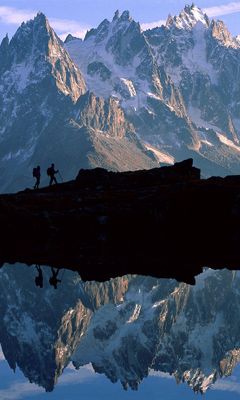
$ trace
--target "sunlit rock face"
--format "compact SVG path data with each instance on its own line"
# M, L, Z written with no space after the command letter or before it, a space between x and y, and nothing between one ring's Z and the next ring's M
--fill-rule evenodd
M22 24L10 42L7 36L3 39L0 49L0 166L1 170L0 191L15 190L31 184L33 166L40 164L45 170L53 160L64 173L64 179L71 179L75 177L80 167L90 168L100 166L115 170L150 168L159 164L153 155L149 156L145 148L141 146L134 129L127 120L117 101L113 99L104 100L88 93L82 100L78 101L87 91L85 80L80 70L70 57L44 15L40 13L33 20ZM114 162L117 157L127 161L123 162ZM47 183L46 173L43 169L42 173ZM96 137L99 137L99 145Z
M5 265L1 270L0 342L5 356L11 368L19 367L30 381L41 385L48 391L53 390L58 378L71 360L76 368L91 363L95 371L104 374L113 382L121 381L124 388L137 389L142 380L153 370L168 373L175 376L177 382L185 381L194 391L205 392L217 378L231 374L240 357L239 348L239 321L240 311L239 274L228 270L216 271L207 269L197 277L195 287L174 281L136 276L127 276L102 283L82 281L78 274L67 271L58 273L60 281L57 291L48 284L51 273L49 268L43 268L43 289L35 287L34 279L37 274L35 269L21 265L11 266Z
M143 32L138 23L133 20L127 11L122 14L116 12L112 21L105 20L95 29L90 30L83 41L68 40L65 46L72 58L81 69L88 87L99 96L107 98L112 94L117 98L135 127L138 133L147 146L151 145L161 153L156 153L161 161L163 157L169 155L177 159L185 157L193 152L195 160L206 174L225 174L227 169L237 173L240 147L239 146L239 74L238 68L240 54L239 39L232 37L224 23L220 21L210 20L204 12L195 5L185 7L178 16L169 16L166 25Z
M0 189L3 190L9 186L13 188L21 188L27 176L31 174L31 160L46 131L56 119L63 120L78 97L86 91L86 85L80 72L61 45L60 41L50 26L44 14L38 14L35 19L21 25L10 42L5 38L0 48L0 150L0 160L1 172ZM45 143L45 154L46 154L47 143L51 142L50 136Z
M104 167L109 170L118 171L149 169L164 163L170 164L192 156L196 166L201 168L204 176L238 173L240 157L239 134L240 126L239 103L240 99L239 84L239 67L240 49L239 38L233 38L221 21L211 21L197 6L186 6L179 16L169 16L166 25L143 32L140 26L130 15L128 11L116 12L111 22L105 19L96 29L90 29L83 41L69 35L64 44L56 35L45 16L40 13L31 21L22 24L10 41L6 35L0 46L0 191L15 191L32 185L32 168L39 164L42 168L42 185L48 184L46 169L53 161L61 171L65 181L73 179L80 168Z

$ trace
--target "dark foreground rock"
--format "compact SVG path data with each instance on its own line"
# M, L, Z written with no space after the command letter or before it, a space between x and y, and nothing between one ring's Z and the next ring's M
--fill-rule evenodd
M105 280L112 277L128 274L152 275L158 277L170 277L187 282L194 282L194 276L200 272L203 267L239 269L240 263L239 249L240 237L240 177L236 176L223 178L214 177L207 180L200 180L200 171L192 166L192 160L187 160L172 167L164 167L147 171L120 173L108 172L102 169L90 170L81 170L76 180L56 186L35 191L29 190L20 193L0 196L0 209L1 245L0 262L19 262L77 269L84 280Z

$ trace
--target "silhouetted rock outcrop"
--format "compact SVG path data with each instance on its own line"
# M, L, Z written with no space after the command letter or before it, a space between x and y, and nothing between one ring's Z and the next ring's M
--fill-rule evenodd
M206 180L200 180L200 171L192 166L192 160L187 160L172 167L166 167L145 171L118 173L108 172L102 169L88 170L81 170L74 181L35 191L26 190L17 194L0 196L0 222L3 233L0 262L18 262L33 263L72 268L79 271L83 279L105 280L111 277L132 273L152 275L160 277L171 277L188 282L194 282L194 277L205 266L221 268L226 267L239 269L239 256L238 245L240 237L240 186L239 177L213 178Z
M125 185L130 183L131 186L148 185L152 184L158 186L159 184L168 183L168 184L176 182L196 180L200 180L200 169L193 167L193 158L177 163L172 167L166 166L149 170L132 171L123 173L110 172L102 168L97 168L93 170L86 169L88 170L81 169L76 179L76 184L81 185L97 185L101 184L106 185Z

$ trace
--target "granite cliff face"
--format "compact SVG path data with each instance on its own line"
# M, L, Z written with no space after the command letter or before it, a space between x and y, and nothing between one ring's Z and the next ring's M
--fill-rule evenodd
M0 166L1 170L0 191L15 190L31 183L32 167L37 164L46 168L53 159L65 174L65 179L70 179L77 173L79 166L86 167L104 166L109 169L118 170L149 168L158 164L154 156L149 154L141 145L135 134L135 129L125 120L125 116L117 101L110 99L105 100L87 92L86 84L82 74L65 49L43 14L38 14L34 20L23 23L9 43L8 36L3 41L0 48L0 102L1 109L0 116ZM114 159L125 159L124 163Z
M83 77L66 52L43 14L39 14L34 20L22 25L9 43L8 38L4 39L0 51L0 134L0 154L1 176L0 184L1 190L11 187L19 188L25 183L24 175L30 174L29 164L44 133L50 127L57 115L64 118L72 104L86 89Z
M91 363L96 372L103 373L114 383L120 381L125 389L130 388L136 390L141 382L151 371L168 373L175 376L177 382L186 381L195 392L205 392L219 377L231 375L236 363L240 361L238 328L239 312L239 273L227 271L215 271L207 269L197 277L195 286L179 283L174 280L168 280L137 276L127 276L102 283L82 281L78 274L67 271L59 277L63 279L56 291L47 284L50 274L49 268L43 267L44 289L34 288L34 277L37 272L32 268L21 265L10 266L6 264L0 271L1 278L0 341L4 355L12 369L18 366L29 380L42 386L48 391L53 390L58 378L72 359L76 368Z
M12 39L4 38L0 46L0 172L0 191L16 190L31 185L32 167L41 164L45 183L47 183L46 170L52 160L61 169L65 180L73 178L80 168L104 167L109 170L120 171L154 168L161 163L171 164L184 158L193 157L196 165L201 168L204 176L238 173L240 157L239 134L239 68L240 46L238 38L233 38L221 21L210 20L197 6L186 6L179 16L169 17L165 26L142 32L139 24L133 20L128 11L116 12L111 22L106 19L96 28L90 30L83 41L69 35L64 44L53 31L44 15L39 13L34 20L22 24Z
M240 53L239 40L231 36L223 22L210 19L196 5L186 6L179 16L169 17L165 26L142 32L140 26L131 17L126 10L122 15L117 11L112 21L105 20L95 29L90 30L83 41L68 40L65 46L71 56L82 71L88 87L97 94L106 98L112 93L118 99L146 146L154 151L160 162L187 157L191 154L194 158L196 165L200 167L205 175L226 173L226 169L237 172L239 160L239 92L238 88L239 74L238 68Z
M238 39L232 37L223 22L214 20L210 21L196 6L186 6L182 13L177 17L169 17L166 26L145 32L149 42L154 49L159 64L163 64L167 72L172 78L175 85L180 91L183 97L189 117L197 129L200 142L198 152L208 159L217 161L225 151L229 152L230 163L235 163L238 157L239 131L239 114L238 110L239 94L237 82L239 78L238 71L238 66L240 54Z
M156 145L150 139L153 136L166 145L172 143L176 148L178 142L187 144L191 147L195 146L197 142L196 134L187 115L184 103L180 92L174 85L171 77L167 75L164 66L159 66L157 60L146 36L141 30L140 25L130 17L129 12L125 11L121 14L116 12L112 21L104 20L98 27L88 32L83 42L73 41L68 41L65 46L72 58L83 72L88 87L95 93L106 98L112 95L117 98L135 127L139 135L147 141L149 139L151 144ZM161 161L171 160L169 154L160 147L159 156ZM190 153L186 150L185 155Z
M169 17L165 26L143 32L139 24L133 20L128 11L116 12L112 21L105 20L96 28L90 30L83 41L69 35L64 44L55 34L45 16L41 13L32 21L22 24L12 39L4 38L0 46L0 146L0 191L16 190L30 185L33 166L40 164L43 169L44 183L48 182L44 172L52 161L61 169L65 180L73 178L80 168L102 167L115 171L149 169L163 163L171 164L184 158L193 157L196 165L201 168L204 176L238 173L240 156L239 135L239 68L240 46L238 38L233 38L221 21L210 20L197 6L186 6L179 16Z

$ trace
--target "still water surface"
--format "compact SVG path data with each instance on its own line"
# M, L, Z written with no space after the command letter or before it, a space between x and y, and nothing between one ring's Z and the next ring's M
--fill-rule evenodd
M226 270L218 271L207 269L197 277L196 285L192 286L172 280L127 275L104 283L92 282L83 282L77 273L65 270L58 272L48 267L17 265L6 265L0 269L0 341L2 349L0 353L0 399L88 399L147 399L201 399L203 392L206 399L238 399L240 392L240 291L240 273Z

